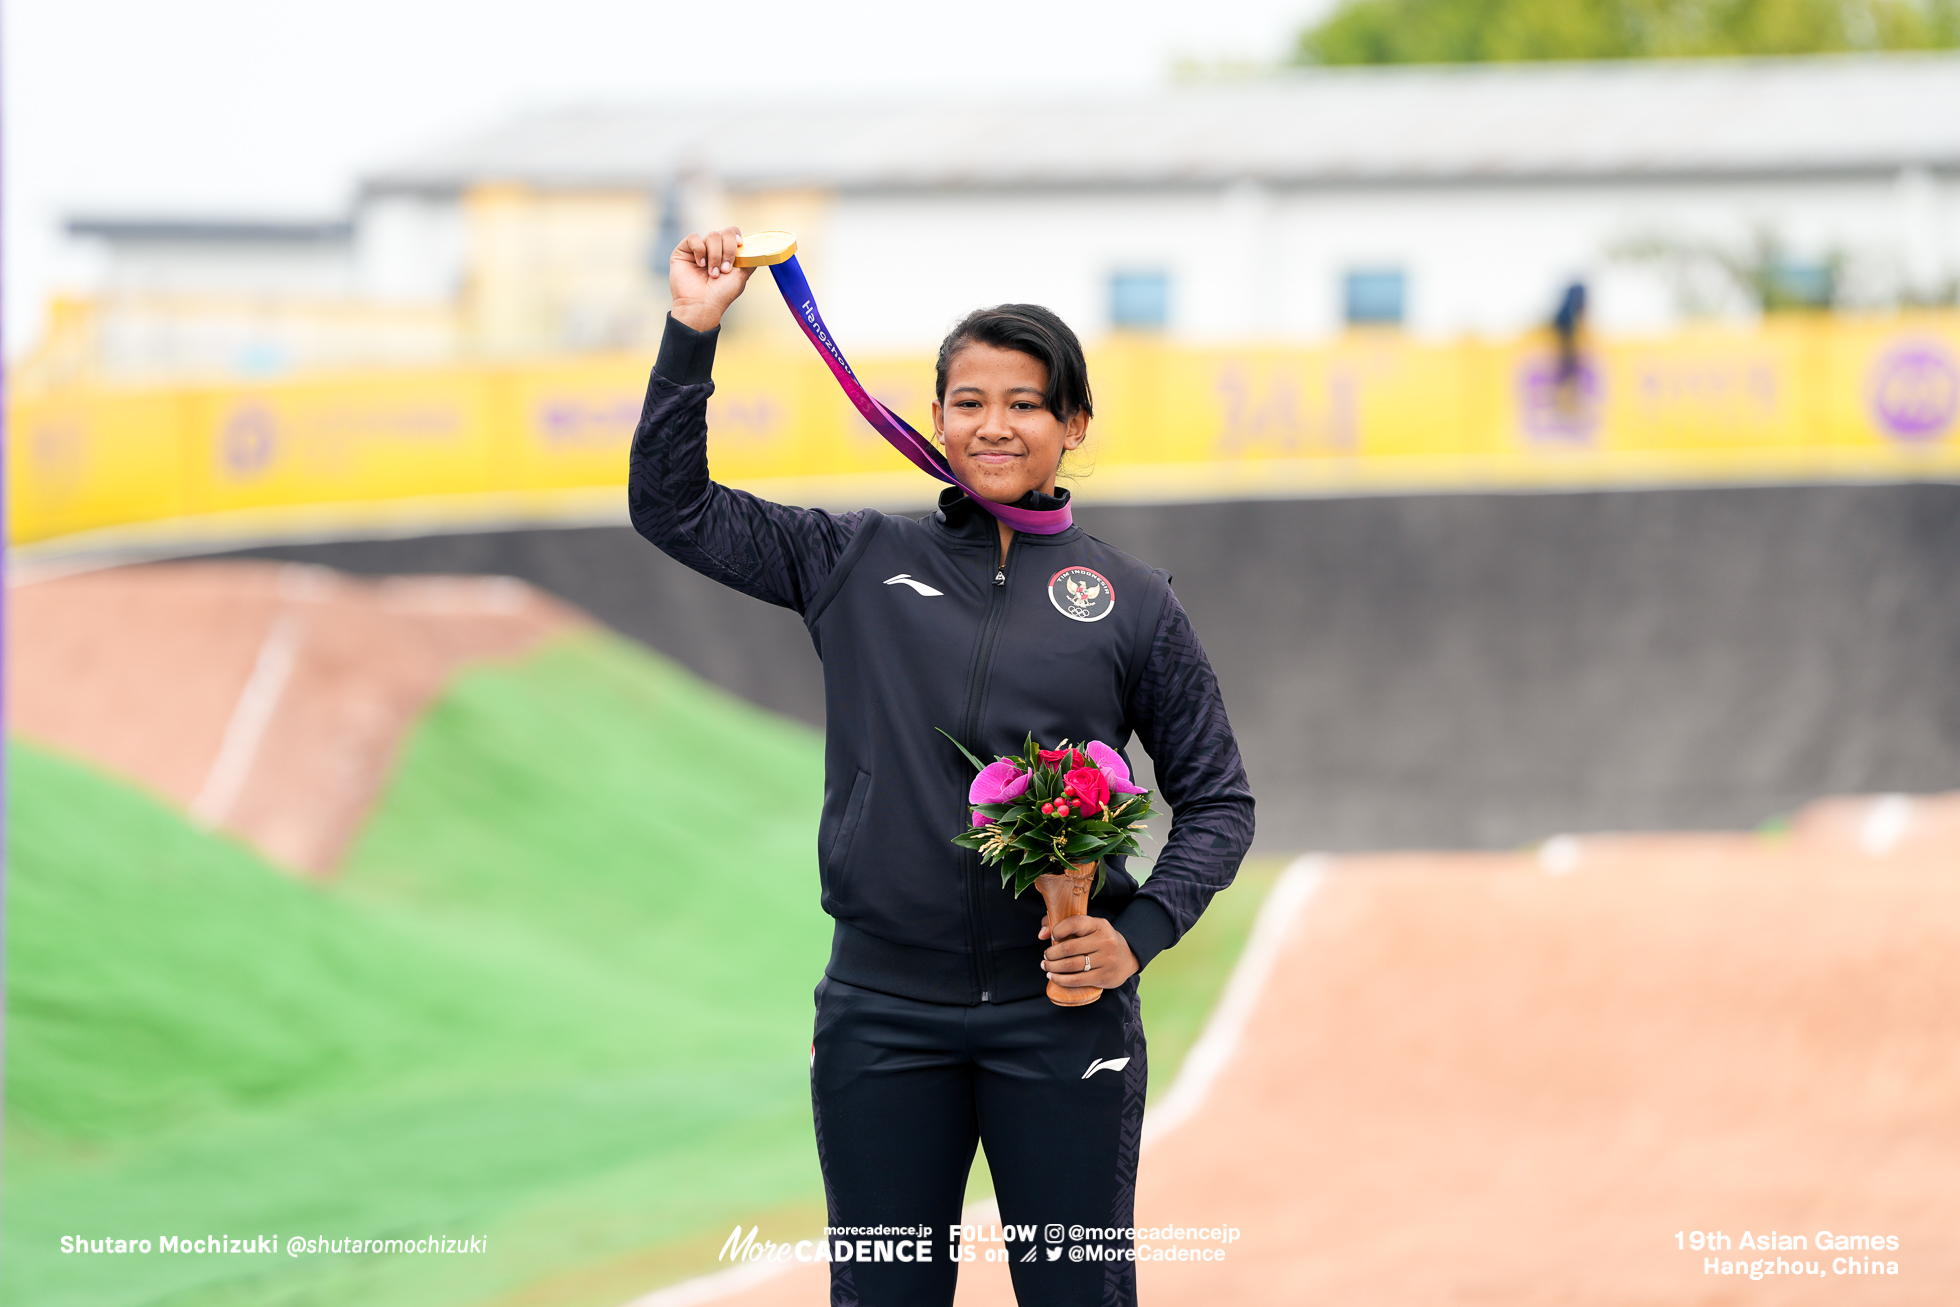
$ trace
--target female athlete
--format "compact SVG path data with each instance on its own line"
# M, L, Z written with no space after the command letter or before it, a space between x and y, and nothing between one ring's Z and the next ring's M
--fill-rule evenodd
M673 558L726 585L801 614L824 666L827 718L825 795L818 835L822 905L834 920L831 955L817 990L810 1085L832 1236L832 1303L900 1307L952 1304L960 1251L954 1236L977 1142L986 1148L1018 1302L1056 1307L1135 1303L1131 1217L1147 1070L1136 978L1232 880L1253 834L1253 802L1215 677L1166 576L1072 526L1050 535L1015 532L956 487L925 518L788 508L712 482L706 456L706 409L719 324L751 273L734 266L737 229L686 237L671 257L672 309L631 451L629 502L635 529ZM1046 931L1038 895L1014 896L976 855L949 842L968 820L972 769L939 727L984 759L1019 751L1025 739L1143 745L1174 820L1147 883L1112 865L1089 913ZM1055 483L1063 456L1084 442L1093 406L1078 338L1048 309L1013 304L974 311L948 335L938 354L933 429L955 474L988 502L1045 510L1066 504ZM1105 991L1101 1002L1066 1008L1044 997L1047 981Z

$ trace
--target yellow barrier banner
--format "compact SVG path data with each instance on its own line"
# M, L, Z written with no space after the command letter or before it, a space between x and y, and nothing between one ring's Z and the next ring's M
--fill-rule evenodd
M1960 313L1934 312L1878 318L1779 315L1752 329L1701 327L1664 337L1591 342L1563 360L1548 338L1437 343L1364 330L1318 346L1195 347L1148 339L1113 339L1089 355L1096 409L1080 492L1110 501L1412 490L1460 490L1849 479L1943 479L1960 475ZM287 511L318 521L360 517L392 502L439 517L478 501L550 516L552 503L615 504L651 361L643 356L607 356L133 391L97 390L16 398L7 410L10 541L21 544L246 515L262 527ZM935 490L858 418L813 353L724 346L709 407L711 462L717 479L833 504L867 496L924 503ZM925 356L870 359L859 370L868 388L922 430L929 429L934 367Z
M351 380L320 379L193 393L184 400L184 500L189 512L202 513L297 504L485 491L497 484L490 423L492 392L480 375L459 372Z
M83 395L11 403L8 410L7 451L9 533L13 542L38 540L192 512L185 495L183 434L188 397L178 392Z

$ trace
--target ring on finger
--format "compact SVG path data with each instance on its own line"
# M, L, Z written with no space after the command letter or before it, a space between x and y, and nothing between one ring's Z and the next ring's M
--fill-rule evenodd
M1091 956L1084 955L1084 966L1082 969L1085 973L1093 968L1093 962Z

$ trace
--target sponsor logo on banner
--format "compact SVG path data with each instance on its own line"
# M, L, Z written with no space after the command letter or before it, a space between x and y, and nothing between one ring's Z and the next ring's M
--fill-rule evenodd
M1562 374L1556 358L1532 358L1521 366L1517 380L1519 410L1525 437L1538 446L1590 447L1598 432L1604 405L1604 380L1599 370L1588 359L1580 358L1570 372Z
M1895 347L1880 358L1873 371L1870 392L1871 411L1879 427L1894 439L1911 445L1939 440L1950 430L1960 409L1960 367L1949 352L1932 341L1917 341Z

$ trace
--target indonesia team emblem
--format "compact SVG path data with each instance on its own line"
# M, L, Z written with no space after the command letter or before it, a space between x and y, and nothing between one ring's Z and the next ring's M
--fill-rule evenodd
M1055 608L1065 616L1078 621L1091 622L1100 620L1113 610L1114 594L1109 581L1099 573L1086 567L1070 566L1056 573L1048 583L1049 596Z

